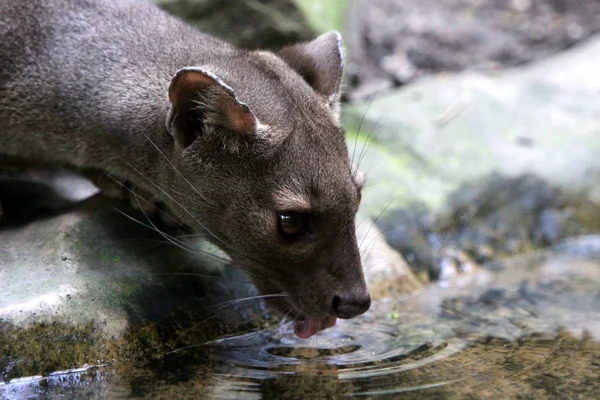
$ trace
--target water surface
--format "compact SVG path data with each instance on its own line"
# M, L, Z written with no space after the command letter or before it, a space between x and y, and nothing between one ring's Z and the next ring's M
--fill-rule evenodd
M151 360L117 360L107 365L72 371L58 371L45 377L20 377L0 386L0 395L6 398L26 398L38 395L109 398L303 398L507 398L593 398L600 390L600 242L597 237L585 237L569 241L546 251L515 258L491 268L441 284L433 285L418 293L376 301L368 314L352 320L341 321L333 328L306 340L295 338L289 322L280 324L179 347Z

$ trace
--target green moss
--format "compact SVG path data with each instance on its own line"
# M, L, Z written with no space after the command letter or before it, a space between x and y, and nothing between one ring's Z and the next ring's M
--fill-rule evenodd
M93 322L79 328L62 323L35 324L25 329L0 322L0 381L26 376L45 375L55 371L79 368L84 365L113 364L121 367L128 365L143 368L164 359L173 351L184 348L202 349L202 344L215 339L220 336L233 333L231 327L218 325L204 316L190 314L183 312L175 312L168 320L160 322L142 322L131 325L122 337L117 339L106 338L103 332ZM257 323L250 323L242 327L236 326L236 330L248 331L256 329L265 322L256 319Z
M402 150L392 149L385 143L379 141L364 128L359 133L357 129L349 128L345 131L349 155L353 162L358 165L367 178L360 210L372 218L385 218L392 210L413 207L416 202L425 204L429 209L440 209L445 202L447 191L447 183L434 178L433 171L429 170L415 155L407 149ZM412 190L418 182L420 186L419 193ZM370 193L377 193L376 197Z
M309 0L296 0L296 3L307 20L310 27L318 33L322 33L333 30L343 31L347 7L347 0L323 0L319 1Z
M44 375L54 371L81 367L85 364L100 364L108 362L116 357L114 346L108 341L103 340L99 331L91 324L78 328L59 323L43 324L36 324L27 329L16 328L6 323L0 323L0 376L6 380L23 376Z
M569 205L569 209L573 211L573 215L572 219L579 225L579 229L574 229L576 232L567 232L567 234L594 234L600 232L600 205L586 201L588 199L577 199L570 204Z

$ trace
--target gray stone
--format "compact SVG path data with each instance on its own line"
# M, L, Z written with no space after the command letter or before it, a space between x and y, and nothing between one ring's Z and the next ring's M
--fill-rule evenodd
M599 230L600 126L598 122L600 106L600 78L596 71L600 60L600 37L562 54L525 68L492 75L469 73L427 79L405 89L378 96L371 102L344 108L351 157L368 176L363 196L362 213L378 220L386 233L395 229L398 239L388 236L407 257L416 259L410 266L437 264L449 242L443 236L453 232L455 244L458 236L465 237L464 228L476 226L475 218L484 217L489 229L465 235L484 237L476 256L488 251L485 244L495 237L509 255L547 244L570 235L590 233ZM572 228L574 220L581 229Z
M245 297L254 293L250 286L237 282L247 280L226 262L219 261L223 254L210 246L187 240L179 246L169 243L170 237L185 234L165 228L164 236L153 230L152 224L141 214L123 204L95 196L74 205L19 222L9 218L0 231L0 312L0 320L21 327L57 322L78 327L93 323L108 337L121 337L132 322L148 320L160 321L179 308L187 308L191 312L210 314L209 306L234 298ZM79 189L83 186L89 186L88 182L81 180ZM71 188L79 187L71 181Z
M403 257L395 250L388 245L385 239L385 236L377 226L374 221L360 214L357 217L358 224L357 229L357 238L362 256L363 268L365 272L365 276L373 299L378 299L408 293L421 288L422 284L415 276Z
M253 0L229 2L214 0L155 0L157 4L172 14L178 16L202 30L220 37L242 47L277 49L287 44L310 39L315 35L309 27L301 11L293 0Z
M377 80L386 80L399 86L420 77L442 72L459 71L468 69L493 70L509 67L543 59L559 51L570 47L589 37L600 30L600 4L594 0L567 1L545 0L504 2L473 0L449 0L441 2L436 0L355 0L350 3L347 36L350 53L349 71L352 77L351 82L361 87L360 92L365 92L364 85ZM351 98L361 98L359 93L352 93Z
M444 205L446 195L461 184L496 172L509 176L516 176L526 173L533 174L561 187L576 189L595 189L600 167L600 143L597 139L600 129L597 122L600 99L596 94L600 89L600 76L595 72L600 59L600 39L596 39L564 54L526 68L492 76L469 73L456 76L432 78L391 94L379 96L372 102L344 108L351 154L367 173L368 181L363 202L370 216L376 216L392 201L391 208L417 200L437 209ZM355 147L355 137L359 124L364 118ZM378 194L369 196L370 191Z

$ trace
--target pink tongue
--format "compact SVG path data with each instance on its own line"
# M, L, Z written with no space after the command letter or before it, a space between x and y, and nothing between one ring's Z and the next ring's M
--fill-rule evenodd
M295 322L294 327L294 331L297 336L303 339L309 338L315 334L320 331L331 327L336 324L337 318L332 316L327 316L325 317L317 318L309 317L304 320L299 320Z

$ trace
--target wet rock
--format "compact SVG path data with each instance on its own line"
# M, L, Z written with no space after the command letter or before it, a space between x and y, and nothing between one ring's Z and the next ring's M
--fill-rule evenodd
M600 208L598 178L600 174L600 146L596 138L600 133L598 122L600 80L594 68L600 61L600 39L595 39L564 54L522 69L492 76L471 73L428 80L387 95L379 95L371 102L345 107L345 118L351 156L368 175L362 203L362 213L376 219L392 246L400 250L417 273L439 278L441 265L448 260L448 252L464 252L477 264L549 245L572 235L592 233L600 231Z
M183 347L197 346L223 335L259 329L274 323L259 301L230 301L257 295L256 291L241 271L211 255L222 256L217 250L203 243L188 242L186 250L169 243L168 238L182 233L163 227L164 236L152 230L141 215L126 205L95 196L73 205L19 220L13 216L0 226L0 362L0 397L10 396L11 391L4 392L2 383L25 377L34 383L50 373L56 375L44 379L55 394L68 389L61 384L66 370L79 369L93 375L94 367L132 363L148 365ZM128 218L125 214L145 222L146 227ZM20 390L11 385L15 398L20 398Z
M409 266L401 255L386 242L385 236L370 218L365 218L359 214L357 218L360 222L357 227L357 237L362 256L363 268L372 299L377 299L409 293L422 287L421 283L415 276Z
M96 196L66 211L52 213L24 224L4 225L0 233L0 289L3 295L0 301L0 319L15 326L24 327L41 323L65 323L77 327L93 322L108 337L121 337L132 322L165 320L175 312L182 309L200 317L212 314L209 307L232 298L246 297L254 292L250 285L229 283L247 279L233 267L209 256L205 252L221 256L212 247L190 243L179 248L170 243L167 238L179 234L165 228L165 237L127 218L124 213L143 222L143 216L119 203L114 203Z
M33 219L42 214L66 208L97 193L98 189L84 178L64 170L50 167L42 169L24 169L6 168L0 160L2 167L0 174L0 221L4 222L4 225L21 224ZM3 210L6 215L2 219Z
M541 59L572 46L589 37L600 30L600 4L594 0L570 1L535 0L505 2L469 0L434 1L356 0L350 3L347 35L350 56L349 71L352 76L351 82L360 86L376 81L384 80L396 85L400 85L422 76L434 73L471 69L490 70L514 66Z
M263 48L276 49L288 44L313 38L315 35L309 27L296 3L288 0L257 0L230 2L225 3L221 1L207 0L154 0L158 5L170 13L180 17L201 30L215 35L239 46L250 48Z
M546 246L568 237L598 232L600 231L600 205L590 201L584 193L569 193L564 189L553 187L539 178L528 174L515 178L504 178L495 174L481 180L463 185L449 197L448 212L440 217L435 230L447 239L451 237L464 249L468 249L480 262L486 262L501 255L515 254ZM488 247L494 249L495 255L489 254Z
M482 179L462 185L448 197L446 208L434 218L432 212L417 207L407 210L395 210L379 223L389 243L403 254L416 273L426 272L428 279L449 279L448 274L442 271L448 260L454 261L457 274L470 265L476 267L513 255L548 246L573 236L595 233L600 231L600 205L591 201L582 193L568 193L532 175L509 178L494 174Z
M508 259L498 264L497 271L486 276L484 272L479 281L463 287L459 290L469 289L466 293L458 296L450 295L440 303L440 315L453 319L463 319L462 329L479 329L485 326L490 330L489 334L497 337L500 332L505 332L507 339L512 335L519 338L525 332L544 331L548 332L561 328L576 336L589 335L596 341L600 340L600 314L597 302L600 298L595 294L600 283L599 253L597 249L599 238L596 234L568 240L554 246L547 250Z

